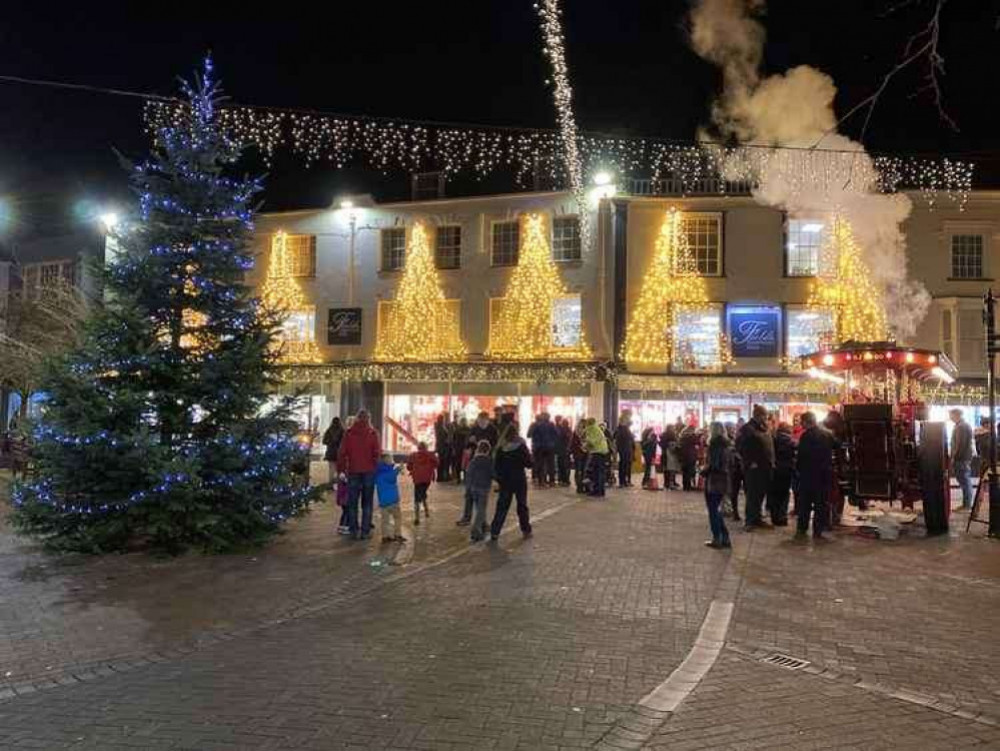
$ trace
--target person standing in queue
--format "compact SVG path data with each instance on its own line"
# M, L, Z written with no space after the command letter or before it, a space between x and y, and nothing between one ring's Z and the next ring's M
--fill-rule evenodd
M556 450L556 480L559 485L567 488L570 484L570 471L571 467L570 448L573 436L573 432L568 418L556 416L555 423L557 433Z
M680 462L678 454L678 436L675 426L667 424L659 438L661 454L661 467L664 474L664 486L667 491L679 489L676 482L676 476L680 471Z
M609 443L604 431L594 418L589 418L584 437L584 449L587 455L585 473L589 474L590 484L589 494L594 497L604 498L608 457L610 452Z
M346 431L339 447L337 458L338 471L347 475L348 481L348 529L352 539L368 539L371 534L374 494L375 471L380 458L380 439L378 433L370 426L370 416L367 410L361 408L350 428ZM358 513L359 499L361 510L361 518L359 523Z
M526 443L520 436L511 415L504 415L501 427L501 441L494 454L494 471L499 484L499 493L497 498L496 507L490 530L492 542L498 540L506 519L512 499L516 499L516 511L521 532L525 539L533 535L527 499L528 487L526 472L532 465L532 457Z
M796 499L797 522L796 539L805 539L809 528L810 518L812 514L813 537L817 539L830 539L827 531L829 523L828 497L834 482L833 454L836 448L836 440L832 433L817 423L814 413L805 411L801 418L803 432L798 444L796 463L797 476Z
M712 540L705 543L708 547L719 549L730 548L731 544L728 530L725 524L721 508L723 498L729 487L729 477L731 445L727 437L725 427L719 422L712 422L710 429L710 437L707 450L706 465L704 471L706 503Z
M619 419L619 423L614 434L615 447L618 458L618 486L623 488L632 486L631 476L634 457L635 442L631 427L631 420L629 412L623 412Z
M756 528L766 528L770 526L762 520L763 503L771 482L775 458L774 441L767 428L768 414L767 409L761 405L754 405L752 419L746 423L738 434L736 448L743 460L747 499L745 511L746 530L751 531Z
M437 478L438 482L448 481L450 465L452 427L445 413L438 415L434 425L434 434L435 440L434 449L438 459L437 472Z
M466 417L462 416L452 424L451 447L450 457L452 466L452 470L456 484L462 484L464 471L464 463L465 453L469 443L471 431Z
M690 491L695 489L699 438L696 429L692 424L683 429L679 437L679 452L681 467L683 490Z
M771 522L774 526L784 527L788 525L788 511L792 482L795 468L796 446L792 433L792 428L786 423L780 423L774 435L775 461L775 467L774 472L767 496L767 507Z
M643 431L641 436L640 443L644 467L644 471L642 483L642 487L645 488L649 485L651 480L654 466L658 441L656 431L653 427L646 427Z

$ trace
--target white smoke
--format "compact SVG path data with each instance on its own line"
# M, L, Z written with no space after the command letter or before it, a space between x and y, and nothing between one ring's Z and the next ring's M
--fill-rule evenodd
M745 143L799 147L818 147L813 151L784 151L762 161L756 175L759 187L754 196L761 202L796 214L809 215L837 213L849 222L874 278L885 290L888 321L897 338L911 337L930 306L930 296L921 284L907 279L906 245L901 226L913 207L909 197L874 192L875 168L864 146L834 132L837 122L833 107L836 88L831 77L812 67L802 66L762 79L760 71L766 34L760 19L765 10L765 0L695 0L690 14L692 47L701 57L721 67L725 89L712 107L712 135ZM822 150L858 152L848 156Z

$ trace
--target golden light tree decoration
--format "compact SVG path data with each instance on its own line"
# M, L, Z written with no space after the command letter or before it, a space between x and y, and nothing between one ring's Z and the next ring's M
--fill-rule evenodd
M375 360L394 362L412 361L427 362L447 361L463 358L467 351L461 338L459 317L446 300L435 264L428 231L424 225L418 222L409 231L403 272L393 303L389 306L384 319L379 322L375 354Z
M291 265L287 249L287 233L279 230L272 239L267 276L261 291L261 300L266 309L284 316L286 321L297 315L303 314L307 315L314 314L314 306L309 304L298 283L291 273ZM275 345L283 362L295 364L322 363L322 357L311 331L300 334L294 331L294 327L285 327L275 339Z
M888 338L888 328L884 294L874 280L870 269L863 259L861 249L855 240L849 223L840 217L835 216L822 251L822 274L813 282L807 304L814 309L833 311L836 344L848 341L882 341Z
M667 213L661 226L650 265L644 276L639 297L631 311L625 339L623 356L628 365L665 367L670 364L674 355L674 333L679 313L704 306L710 301L705 280L699 273L696 260L691 252L686 239L683 214L672 207ZM720 335L720 351L724 360L729 353L726 340Z
M530 214L523 218L518 265L514 268L496 320L491 325L489 354L494 358L513 360L584 359L593 356L581 324L579 343L571 347L556 347L554 341L553 309L555 300L569 296L552 256L546 220L541 214Z

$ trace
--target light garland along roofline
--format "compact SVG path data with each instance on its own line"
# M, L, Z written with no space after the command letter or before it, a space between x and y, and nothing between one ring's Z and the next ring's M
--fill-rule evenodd
M295 365L283 369L282 375L287 383L306 383L327 380L430 382L473 382L492 383L515 382L570 383L588 383L594 381L614 381L615 369L612 363L597 361L523 361L513 362L490 360L469 362L434 362L428 363L349 361L338 363Z
M699 375L693 374L678 374L674 375L658 374L619 373L617 377L618 389L629 391L659 391L667 393L684 394L708 392L759 394L807 395L826 398L837 392L828 384L801 376L786 374L766 375L714 374Z

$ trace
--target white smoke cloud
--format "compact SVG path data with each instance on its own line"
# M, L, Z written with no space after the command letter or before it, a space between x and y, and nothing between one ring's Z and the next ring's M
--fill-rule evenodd
M837 121L833 106L836 89L832 77L814 68L802 65L763 79L760 72L766 33L760 19L765 10L765 0L694 0L690 14L692 47L701 57L719 66L723 73L724 90L711 109L714 136L746 143L800 147L818 146L818 151L785 151L759 162L757 200L793 214L809 215L838 213L851 224L856 240L875 279L885 290L888 319L894 334L902 340L913 335L931 303L924 286L907 278L906 242L900 226L913 208L910 199L903 195L887 195L871 191L875 173L873 163L863 146L834 132ZM857 151L856 157L845 159L842 154L824 154L822 150Z

